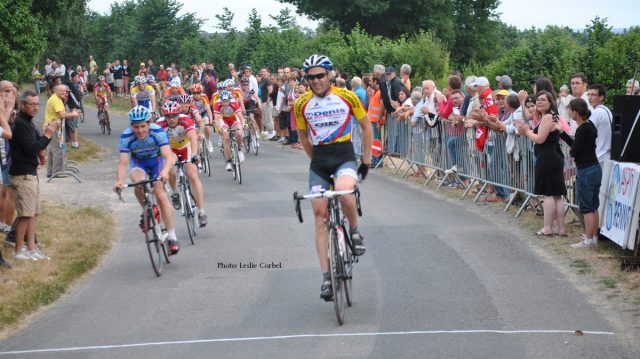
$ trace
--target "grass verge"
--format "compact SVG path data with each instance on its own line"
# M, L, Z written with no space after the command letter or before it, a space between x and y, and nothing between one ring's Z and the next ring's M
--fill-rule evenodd
M20 325L28 315L57 300L80 278L96 266L101 258L110 248L114 240L115 220L108 212L97 208L70 208L58 203L44 202L41 213L38 219L37 232L45 254L51 257L51 261L18 261L10 259L12 250L4 248L5 259L11 262L13 269L0 269L0 334Z
M102 148L93 142L86 139L84 139L81 134L78 136L79 140L79 148L77 149L70 146L67 147L67 156L68 160L70 160L81 163L84 162L88 162L100 158L103 152Z

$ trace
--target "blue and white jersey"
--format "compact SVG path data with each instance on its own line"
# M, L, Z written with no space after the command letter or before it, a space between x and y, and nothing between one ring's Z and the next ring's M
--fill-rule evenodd
M160 155L160 148L163 146L169 146L169 141L166 132L159 126L155 124L150 124L150 128L149 135L144 140L140 140L136 137L132 127L127 128L120 137L119 146L119 153L129 153L132 158L142 160L155 158Z

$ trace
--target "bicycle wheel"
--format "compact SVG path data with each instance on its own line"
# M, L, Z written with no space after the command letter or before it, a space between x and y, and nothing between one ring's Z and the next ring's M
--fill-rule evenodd
M153 269L157 276L160 276L163 268L163 259L164 253L163 244L160 239L162 235L159 225L153 215L151 208L147 208L143 213L143 218L145 237L145 241Z
M98 112L98 115L99 125L103 134L105 134L106 130L104 113L102 112Z
M200 160L202 164L203 168L203 170L210 178L211 174L210 159L210 155L207 149L207 142L206 138L205 140L201 141L202 151L200 154Z
M248 154L250 152L251 148L251 139L250 132L251 131L247 130L247 134L243 137L243 148L244 152Z
M344 324L344 315L345 295L343 283L343 264L342 257L339 252L336 228L330 228L329 233L329 259L331 280L332 286L333 302L337 320L340 325Z
M348 237L346 229L343 221L343 225L340 230L342 230L345 242L345 250L343 254L344 281L344 289L347 306L351 307L353 303L352 276L354 260L354 256L352 250L350 237Z
M186 185L182 185L182 196L183 202L184 216L186 223L190 241L192 245L196 243L194 241L195 229L195 225L194 220L195 216L194 209L192 206L191 198L192 198Z
M257 135L256 133L256 138L254 139L252 139L252 150L255 156L257 156L259 152L258 142Z
M111 133L110 119L108 113L105 112L104 114L105 118L105 122L106 126L107 135L110 135Z
M234 153L234 158L233 162L235 163L234 166L234 173L235 173L234 177L238 183L238 184L242 184L241 166L238 153L238 149L237 147Z

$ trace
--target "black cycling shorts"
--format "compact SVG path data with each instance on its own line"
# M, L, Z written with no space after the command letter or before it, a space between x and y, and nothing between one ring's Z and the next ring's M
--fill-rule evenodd
M329 190L335 181L331 178L332 174L336 178L343 175L347 175L352 177L356 180L358 179L353 145L350 141L327 145L313 146L312 158L310 166L309 183L309 189L310 193L316 193L322 190Z

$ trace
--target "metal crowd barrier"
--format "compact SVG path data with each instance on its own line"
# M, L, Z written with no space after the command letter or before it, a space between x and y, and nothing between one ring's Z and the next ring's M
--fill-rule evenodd
M463 190L462 199L472 191L476 192L473 202L477 202L482 194L493 188L494 192L505 199L505 213L517 200L521 203L514 217L519 217L531 200L538 197L534 193L534 143L526 137L515 134L504 134L491 131L482 151L477 150L475 146L475 127L463 129L447 120L440 120L437 126L430 127L420 120L413 127L411 121L399 121L388 115L384 130L384 145L383 156L401 159L400 165L391 160L387 163L395 168L395 175L408 163L402 175L403 179L411 172L425 177L424 186L434 180L438 181L438 190L442 187L447 179L458 184ZM565 205L575 211L577 207L577 197L575 191L575 166L569 154L570 147L562 141L561 148L565 158L564 175L567 192ZM454 152L456 161L456 173L444 173L453 166Z

